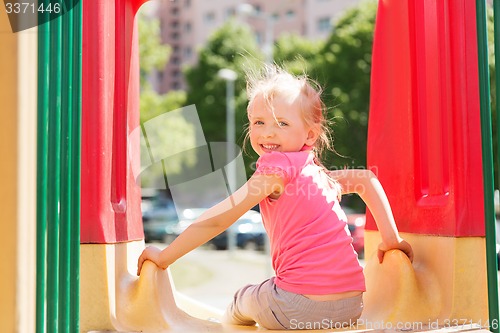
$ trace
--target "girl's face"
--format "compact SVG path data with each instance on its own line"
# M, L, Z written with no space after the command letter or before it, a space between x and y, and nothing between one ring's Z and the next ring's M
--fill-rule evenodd
M302 113L297 103L290 103L280 97L275 97L272 103L274 110L274 114L260 95L254 98L248 109L249 119L249 134L251 145L255 152L260 156L265 153L274 151L287 152L298 152L306 145L313 146L318 136L316 132L306 124L302 117Z

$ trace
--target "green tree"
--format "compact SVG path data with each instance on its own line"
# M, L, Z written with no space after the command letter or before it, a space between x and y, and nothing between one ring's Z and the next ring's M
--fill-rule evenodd
M247 99L245 88L245 70L263 64L263 56L249 27L233 20L228 20L222 27L215 31L206 44L199 52L199 59L197 64L185 70L186 81L188 85L187 104L196 106L204 133L207 142L217 142L227 141L226 134L226 82L218 76L219 70L225 68L235 71L238 75L235 85L235 109L236 143L242 146L244 139L244 129L247 123L246 111ZM246 156L247 159L254 160L251 149L247 149L251 157ZM246 163L249 173L251 168L251 163Z
M148 88L141 91L140 102L140 122L143 123L166 112L170 111L175 110L185 105L186 101L186 93L183 91L171 91L166 94L159 94L153 90Z
M374 25L377 5L377 1L366 1L346 12L333 27L332 32L320 52L312 74L324 88L324 99L329 111L329 118L333 120L332 126L335 150L339 154L330 154L324 158L325 165L330 168L357 167L366 167L366 150L371 68L371 61Z
M148 76L152 74L154 70L162 70L168 61L172 50L170 46L162 43L160 33L160 23L158 19L153 19L140 11L138 15L139 57L140 61L140 78L141 90L151 89L151 84L147 81Z
M274 62L287 69L287 71L296 75L307 74L309 71L314 69L314 67L319 61L320 52L323 48L324 42L311 40L298 35L288 34L284 34L278 38L275 45L273 54L274 58Z
M193 147L195 139L195 131L192 125L180 116L170 117L158 117L167 112L178 109L185 105L186 95L184 91L172 91L166 94L158 94L148 81L148 77L153 74L155 70L161 70L165 67L171 52L171 48L161 42L159 21L139 13L139 48L141 92L140 99L140 122L143 131L151 148L156 149L162 145L176 143L182 149L183 144L186 148ZM143 187L164 187L164 162L151 166L141 174L141 182ZM189 166L196 162L196 156L190 152L185 154L178 154L168 160L168 167L171 172L180 172L185 165ZM143 125L149 121L149 130ZM146 152L141 151L142 156L147 156ZM145 157L144 160L149 160Z
M140 100L140 115L142 123L165 112L177 109L185 105L186 99L185 92L181 91L172 91L167 94L158 94L152 87L148 79L154 72L163 70L171 54L171 47L162 43L160 35L160 25L158 19L153 19L140 12L138 15L139 25L138 23L139 43L140 74L141 93Z

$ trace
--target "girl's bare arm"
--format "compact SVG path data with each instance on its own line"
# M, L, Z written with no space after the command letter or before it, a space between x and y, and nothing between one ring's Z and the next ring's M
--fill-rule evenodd
M183 232L167 247L162 251L153 247L147 247L139 257L137 274L139 275L143 264L145 260L151 260L158 266L164 269L170 265L185 254L205 243L225 230L247 211L273 192L281 192L283 187L283 181L279 176L271 175L254 175L243 186L230 196L218 204L209 209L205 212Z
M389 202L385 192L381 184L372 171L359 169L347 169L343 170L337 170L329 172L330 177L337 180L342 187L342 194L353 193L358 194L365 203L372 214L376 222L382 238L383 243L379 245L378 254L381 263L385 252L391 249L399 249L406 253L410 260L413 261L413 252L409 243L402 239L399 235Z

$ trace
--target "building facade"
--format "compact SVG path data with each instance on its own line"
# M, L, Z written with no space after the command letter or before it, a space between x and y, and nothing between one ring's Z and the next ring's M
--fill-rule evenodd
M284 32L295 34L312 39L325 39L331 31L333 21L339 17L345 9L356 5L360 0L279 0L275 1L255 0L181 0L161 1L155 0L150 4L154 9L149 8L149 12L160 20L162 41L172 47L172 53L168 63L163 71L157 73L151 79L154 87L161 93L186 88L181 68L186 65L194 65L197 61L197 52L206 42L211 34L223 25L228 18L236 16L244 24L249 24L255 34L257 41L266 53L265 47L269 48L269 37L275 40Z

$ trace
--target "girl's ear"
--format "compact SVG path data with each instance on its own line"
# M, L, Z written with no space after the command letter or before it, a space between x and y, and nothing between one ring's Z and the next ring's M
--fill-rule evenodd
M309 146L314 146L318 138L320 133L318 129L319 128L312 127L310 128L309 129L308 134L306 139L305 144Z

